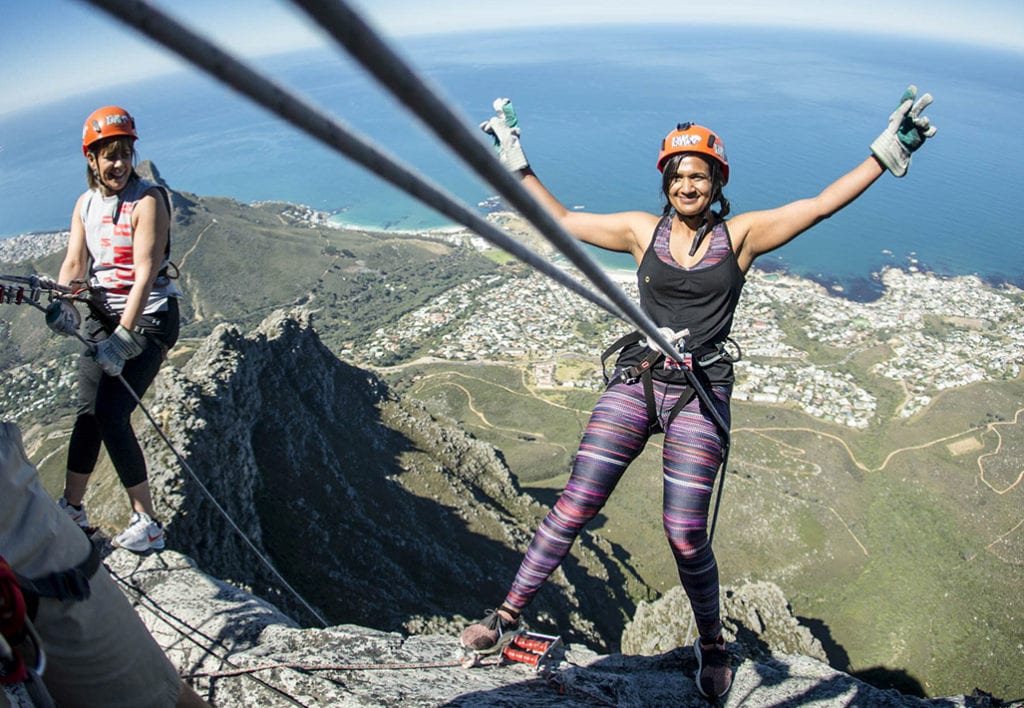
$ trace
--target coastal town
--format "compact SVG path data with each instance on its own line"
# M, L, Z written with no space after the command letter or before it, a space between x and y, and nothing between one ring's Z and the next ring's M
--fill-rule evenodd
M888 269L880 274L886 292L877 302L861 303L838 297L810 280L752 269L736 316L733 333L743 356L736 366L735 400L796 406L813 417L865 430L877 416L877 399L857 369L847 364L858 352L884 345L884 353L867 373L894 381L906 393L894 414L905 419L923 410L938 392L976 382L1012 380L1020 376L1024 355L1024 314L1021 291L1013 287L992 288L973 276L947 279L914 270ZM631 328L542 275L533 271L512 277L496 275L469 281L374 333L361 352L365 365L390 363L415 350L440 360L462 361L484 360L529 363L537 386L599 390L603 385L598 364L602 349ZM811 353L791 342L794 320L803 339L846 354L834 365L817 364ZM559 375L560 363L575 355L594 362L584 377L568 378ZM633 274L619 272L611 275L635 301L637 292Z
M1024 359L1024 295L1018 288L988 286L972 275L948 279L909 269L888 268L879 275L886 291L874 302L856 302L836 295L806 279L754 269L749 274L732 333L743 355L736 365L735 400L796 407L813 417L861 430L878 421L878 398L867 379L875 376L893 381L905 393L892 415L906 419L924 410L938 392L976 382L1013 380L1020 376ZM573 388L596 391L604 386L599 363L603 348L633 328L541 274L523 267L471 279L372 333L359 347L338 352L343 358L368 367L388 366L417 356L450 361L493 361L526 366L537 388ZM45 255L64 247L68 232L26 235L0 241L0 261L13 262ZM434 233L433 237L482 250L491 248L478 237L459 231ZM288 218L316 227L326 223L326 214L295 206ZM610 277L635 301L638 296L633 273L612 270ZM868 370L851 364L859 352L877 350ZM833 356L820 358L809 349L825 347ZM507 215L493 215L503 227L514 226ZM579 278L572 267L562 266Z

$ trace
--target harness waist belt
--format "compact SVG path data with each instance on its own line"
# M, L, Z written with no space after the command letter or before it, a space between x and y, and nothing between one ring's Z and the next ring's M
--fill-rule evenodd
M694 363L701 368L707 367L723 359L734 362L740 358L731 354L726 348L726 342L732 340L728 338L719 342L702 346L692 351L683 351L691 355ZM664 356L659 351L651 349L640 363L626 367L620 373L620 377L627 382L634 382L650 371L654 364ZM601 361L606 383L610 383L605 364L606 360L613 354L643 339L642 333L635 331L619 338L602 353Z
M100 562L100 555L96 546L90 542L90 551L88 557L76 566L67 570L52 573L42 578L31 580L15 573L16 577L23 594L57 599L62 602L68 600L81 601L89 598L91 593L90 580L99 568Z

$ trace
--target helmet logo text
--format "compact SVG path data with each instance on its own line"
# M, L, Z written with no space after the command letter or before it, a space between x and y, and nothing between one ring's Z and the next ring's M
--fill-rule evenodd
M687 134L685 135L681 135L673 136L671 143L671 148L693 146L699 144L701 140L701 137L697 135Z

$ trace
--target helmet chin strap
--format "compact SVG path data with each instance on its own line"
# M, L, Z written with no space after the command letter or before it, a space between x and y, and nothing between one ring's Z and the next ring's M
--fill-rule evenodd
M710 228L712 223L710 206L704 213L701 224L694 235L688 255L693 257Z

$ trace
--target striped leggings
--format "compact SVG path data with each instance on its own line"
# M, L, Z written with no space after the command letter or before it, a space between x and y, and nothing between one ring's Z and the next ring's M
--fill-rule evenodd
M561 564L580 531L600 511L630 463L640 454L651 434L649 417L642 383L615 383L601 395L585 430L569 480L557 503L543 520L526 553L504 604L518 610L527 606L551 573ZM682 586L688 595L702 640L710 643L721 631L718 569L708 536L708 515L715 477L722 455L722 437L712 418L697 396L678 413L665 435L663 458L663 525L674 556ZM654 381L654 391L659 418L664 422L684 387ZM721 418L728 424L730 387L714 387L711 391Z

